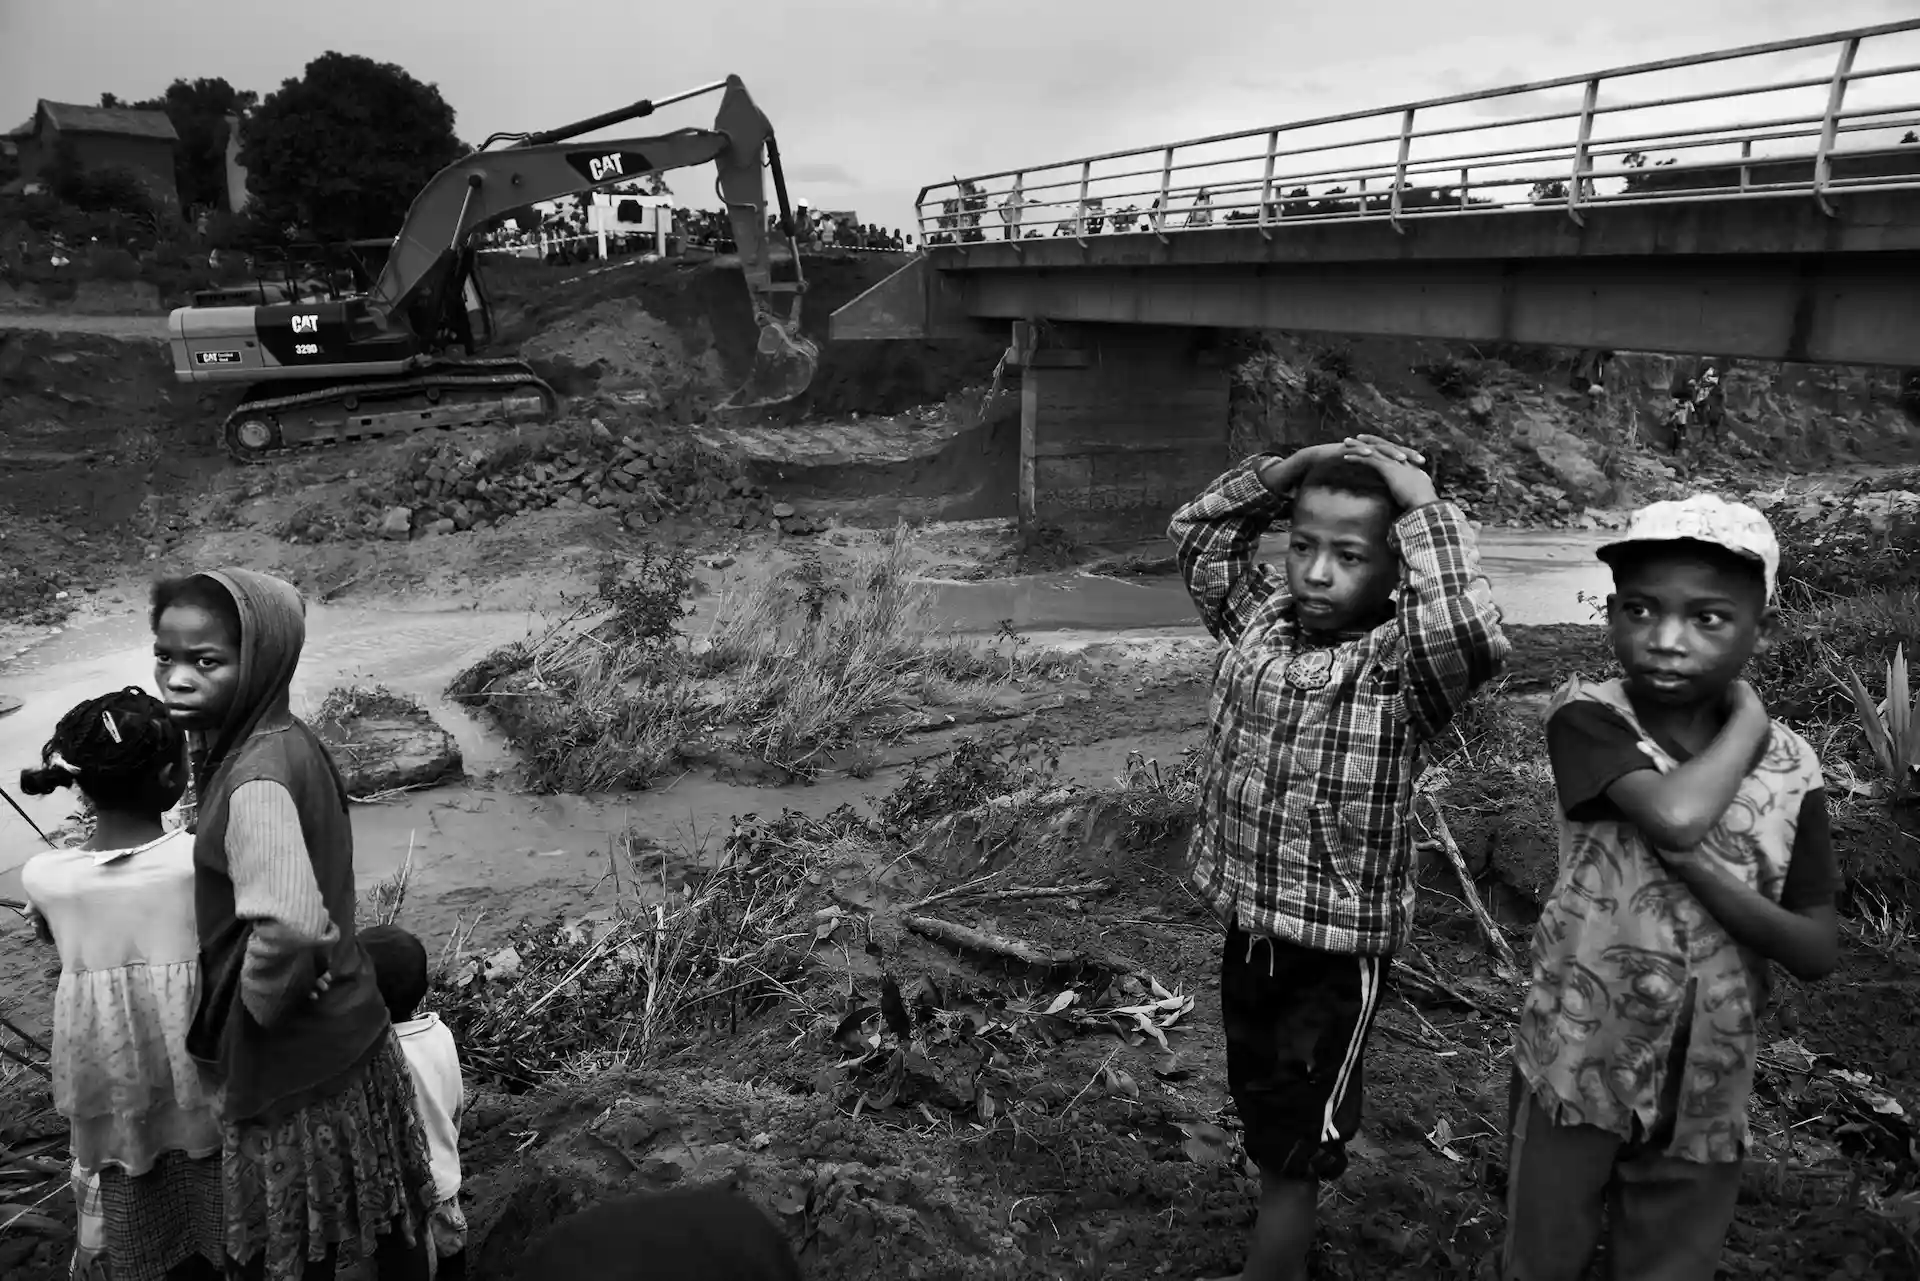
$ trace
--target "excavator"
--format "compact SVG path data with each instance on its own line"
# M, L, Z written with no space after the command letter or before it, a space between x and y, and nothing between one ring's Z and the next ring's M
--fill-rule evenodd
M797 252L788 254L792 279L777 280L765 206L763 163L773 176L782 233L792 247L793 217L773 129L736 76L539 133L494 134L475 152L442 169L416 197L370 292L346 298L176 309L168 321L176 380L192 384L245 384L246 392L222 425L224 446L235 461L256 463L297 451L397 433L491 422L540 421L558 412L556 392L522 360L479 356L494 337L493 319L476 261L476 234L514 209L663 171L712 162L718 170L716 189L729 217L759 331L753 370L722 408L753 409L791 399L806 390L818 366L818 349L800 333L800 298L806 287ZM656 136L575 142L583 136L713 91L722 94L713 129L686 128Z

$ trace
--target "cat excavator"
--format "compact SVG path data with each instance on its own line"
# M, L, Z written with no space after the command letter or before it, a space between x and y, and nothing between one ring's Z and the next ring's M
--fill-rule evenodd
M786 401L806 390L818 365L818 349L800 333L800 299L805 287L797 252L787 254L792 279L777 280L761 169L771 170L784 237L792 247L792 213L772 127L737 76L539 133L494 135L477 151L442 169L417 196L370 292L348 298L176 309L168 321L176 380L188 384L244 384L243 398L222 424L226 452L243 464L357 439L488 422L539 421L558 410L556 392L521 359L480 357L495 332L477 261L476 234L514 209L664 171L711 162L718 168L716 190L729 217L759 333L751 376L722 406L747 410ZM658 136L575 142L580 137L716 90L722 94L713 129L685 128Z

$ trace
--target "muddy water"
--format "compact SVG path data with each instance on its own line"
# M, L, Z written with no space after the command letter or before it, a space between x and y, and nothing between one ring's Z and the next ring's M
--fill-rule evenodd
M1016 630L1119 630L1196 626L1191 601L1178 577L1121 578L1067 573L979 582L944 582L937 585L936 607L952 626L964 631L992 632L1006 619ZM1590 611L1578 601L1581 592L1604 596L1609 576L1593 555L1606 535L1561 533L1550 535L1518 530L1486 530L1478 537L1483 561L1507 622L1524 625L1593 621Z
M521 914L585 904L618 870L608 852L615 834L632 827L682 861L716 849L733 815L791 808L814 814L883 795L896 781L885 772L869 780L839 778L780 791L721 783L693 774L657 790L609 798L522 795L487 773L510 763L508 748L440 693L453 675L495 647L527 635L540 621L529 614L479 611L429 613L315 606L309 615L309 638L295 690L295 710L311 712L329 689L346 682L382 683L419 698L458 739L474 783L410 795L395 803L355 807L357 862L363 887L389 875L411 855L416 893L441 905L433 917L466 910ZM1063 573L987 583L936 583L936 609L949 625L962 632L991 633L1005 620L1040 643L1099 640L1116 634L1195 631L1191 605L1175 579L1128 580ZM145 620L123 615L79 624L0 666L0 700L21 699L21 709L0 719L0 779L33 760L60 714L80 700L121 684L151 685ZM1577 593L1605 589L1591 556L1598 537L1542 539L1493 531L1483 538L1483 556L1510 622L1588 622ZM1117 777L1130 747L1170 760L1191 735L1173 728L1067 751L1062 772L1092 783ZM0 812L0 896L18 896L18 867L39 845L12 812ZM45 798L17 797L43 829L62 823L74 809L71 793Z

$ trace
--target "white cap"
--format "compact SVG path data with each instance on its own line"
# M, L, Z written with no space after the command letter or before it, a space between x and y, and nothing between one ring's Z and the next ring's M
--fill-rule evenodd
M1716 546L1757 562L1763 569L1767 599L1771 601L1776 590L1780 551L1775 533L1763 513L1748 504L1732 502L1713 494L1697 494L1684 499L1655 502L1635 511L1622 537L1599 548L1597 555L1610 564L1614 555L1629 545L1654 542L1694 541Z

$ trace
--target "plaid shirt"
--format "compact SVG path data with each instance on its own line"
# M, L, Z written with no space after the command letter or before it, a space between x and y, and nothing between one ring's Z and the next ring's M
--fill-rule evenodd
M1391 536L1404 565L1395 617L1371 630L1321 638L1303 630L1295 617L1284 573L1255 559L1262 534L1289 506L1289 499L1270 492L1256 474L1263 454L1239 464L1175 514L1169 528L1190 594L1221 648L1211 694L1208 754L1200 820L1190 856L1194 884L1224 920L1237 916L1243 929L1333 953L1387 954L1405 937L1414 896L1408 815L1420 744L1436 736L1472 693L1501 670L1509 648L1464 515L1450 502L1436 502L1408 511L1395 522Z

